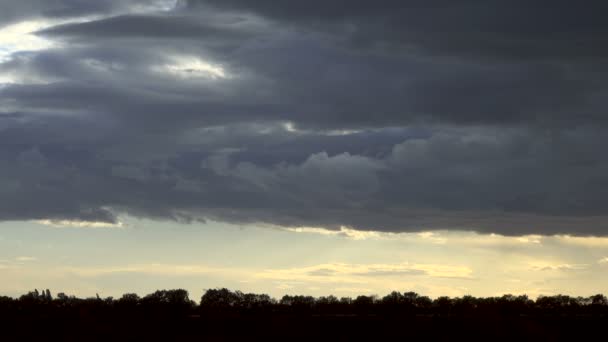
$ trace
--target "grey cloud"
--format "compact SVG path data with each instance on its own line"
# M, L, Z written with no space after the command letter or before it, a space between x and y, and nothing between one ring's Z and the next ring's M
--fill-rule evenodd
M608 7L603 1L589 1L580 6L574 6L568 1L537 1L533 3L521 0L512 1L502 0L480 1L396 1L390 0L370 2L366 1L309 1L299 4L264 1L254 3L246 1L189 0L185 1L190 9L201 9L218 8L223 10L255 14L278 21L336 32L363 46L397 46L410 51L420 49L437 53L457 54L468 58L525 59L535 58L556 59L575 57L597 58L606 55L606 50L601 43L608 28L602 15Z
M146 38L151 40L168 39L185 39L210 40L216 38L221 42L231 39L244 39L254 34L254 32L246 32L250 27L237 24L216 27L209 23L201 22L200 18L191 16L161 15L122 15L104 19L81 23L59 25L36 32L41 36L83 38L87 37L125 39L134 38Z
M605 121L599 110L598 98L589 98L590 94L605 93L605 83L585 71L558 65L497 64L481 65L477 63L457 61L449 63L433 57L423 60L417 57L401 57L356 53L338 48L318 35L304 36L297 34L278 35L268 32L266 41L250 37L227 51L214 45L216 38L192 37L181 43L173 41L162 53L136 38L129 49L118 43L112 43L102 52L95 48L82 48L61 56L65 62L73 62L62 66L52 55L32 60L31 67L41 73L74 80L90 75L92 71L75 67L92 58L109 73L116 75L106 83L113 83L112 91L125 87L124 91L132 93L143 85L130 78L123 80L121 69L111 70L112 65L126 67L141 80L147 80L146 91L155 98L143 101L131 95L132 103L88 99L90 105L115 106L113 112L167 111L169 107L184 113L215 112L226 120L246 116L255 120L286 120L304 127L353 128L404 125L425 121L461 123L537 123L542 120L550 120L555 124L569 123L574 110L590 113L598 123ZM166 55L177 54L185 49L189 54L200 55L226 67L232 78L213 83L182 82L150 73L150 69L167 62ZM37 102L39 93L33 92L21 99L18 93L12 94L8 88L5 96L14 96L14 101ZM197 98L160 102L174 91ZM231 39L222 35L219 40L227 43ZM112 25L105 23L101 26L112 31ZM109 77L98 72L90 77ZM376 84L370 92L369 85ZM78 91L85 90L78 84Z
M13 23L21 20L36 19L41 17L54 18L61 18L76 17L94 15L119 13L122 11L128 11L138 7L143 8L148 7L152 8L157 7L163 3L169 1L159 0L98 0L94 1L82 0L22 0L18 1L3 1L0 5L0 25Z
M0 85L0 219L82 219L114 222L121 213L158 219L207 220L292 226L352 227L358 229L386 231L414 231L434 229L460 229L507 234L543 234L606 235L608 185L605 112L607 94L605 52L599 43L606 35L606 25L596 14L602 5L594 1L566 12L565 2L552 2L552 8L500 1L486 2L358 1L300 2L291 7L277 2L191 1L166 12L134 13L136 7L154 2L101 2L94 4L68 0L14 6L15 20L40 16L77 17L95 13L112 16L87 22L55 26L36 34L59 44L44 51L17 52L0 65L0 76L8 76L12 83ZM226 77L209 77L195 68L220 68ZM180 58L195 61L194 65L179 65Z
M429 138L411 138L393 146L390 153L371 156L318 153L306 156L304 151L290 150L281 152L293 158L294 151L301 155L301 161L293 163L278 162L252 163L248 151L255 153L264 146L282 145L284 139L294 139L287 134L282 137L280 131L244 149L225 153L213 146L177 158L186 148L174 146L173 157L127 163L98 157L106 146L89 146L65 150L62 144L20 150L12 153L18 164L5 158L4 178L19 180L19 188L3 193L8 197L20 192L19 200L4 201L14 216L18 212L15 207L35 203L42 212L35 217L82 218L95 209L112 208L116 213L124 212L147 217L196 220L213 219L243 223L266 223L290 226L320 226L335 228L344 225L367 230L402 231L454 228L506 234L557 233L602 235L604 230L603 188L606 161L581 153L591 144L601 144L604 138L597 136L592 143L582 139L598 133L590 129L557 137L560 144L569 145L569 153L552 153L553 146L529 133L525 135L518 131L498 133L487 127L468 131L459 129L434 132ZM561 171L550 175L544 171L547 164ZM345 142L360 139L355 135L340 137ZM29 218L36 213L30 209L21 218ZM288 159L276 155L277 160ZM188 183L193 189L183 188Z

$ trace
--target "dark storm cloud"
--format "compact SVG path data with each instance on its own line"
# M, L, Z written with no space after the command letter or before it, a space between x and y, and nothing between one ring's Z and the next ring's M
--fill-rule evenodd
M247 72L256 88L276 96L268 98L250 98L254 102L277 106L283 113L283 118L305 126L360 127L402 125L423 120L437 120L458 123L518 123L534 120L550 120L554 123L569 122L573 111L584 111L578 115L605 116L594 109L588 95L606 91L602 76L607 69L602 61L597 61L597 70L592 70L587 62L574 59L560 62L539 60L527 61L506 59L493 62L459 58L451 59L438 52L423 56L418 52L411 54L398 54L388 51L348 49L340 45L340 35L291 29L281 32L282 26L275 24L233 19L224 24L214 23L200 25L196 16L175 15L161 18L157 16L125 16L81 24L70 24L48 29L40 34L84 41L102 39L109 40L119 47L128 39L141 50L149 49L153 42L160 42L168 50L186 50L211 57L240 72ZM527 46L514 46L513 50L528 50ZM266 115L276 120L276 113L270 110ZM385 35L380 32L375 36L382 40ZM538 40L539 45L546 43L543 38ZM369 92L370 84L374 84L373 92ZM310 28L303 23L302 29Z
M593 1L574 7L563 2L477 1L310 1L306 2L236 1L180 1L170 12L171 1L79 2L66 0L40 3L24 2L0 20L66 18L70 20L93 14L100 18L51 26L35 34L56 44L52 49L14 53L0 67L0 102L0 219L71 219L113 221L122 213L159 219L206 220L336 228L342 226L381 231L415 231L433 229L460 229L507 234L607 234L608 159L601 149L608 144L605 114L607 88L605 43L608 27L600 14L606 5Z
M184 4L191 10L215 8L243 13L254 13L263 17L289 24L302 25L336 32L367 47L384 44L395 45L408 49L421 49L437 53L474 57L503 59L538 58L557 59L577 56L594 58L607 53L605 45L605 32L608 28L604 15L608 9L608 4L599 0L586 1L584 5L574 6L569 0L531 2L522 0L458 1L437 0L433 1L412 0L408 1L389 0L377 1L331 1L283 2L278 4L270 0L252 2L244 0L184 0Z

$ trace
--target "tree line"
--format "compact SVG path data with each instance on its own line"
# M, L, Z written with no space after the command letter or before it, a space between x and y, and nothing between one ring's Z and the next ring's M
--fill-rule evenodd
M169 314L196 315L208 313L245 313L249 312L291 314L301 313L308 314L351 314L355 315L402 314L437 315L451 315L496 314L509 315L554 314L603 315L608 313L608 299L601 294L585 297L574 297L566 295L540 296L534 301L526 295L514 295L508 294L497 297L483 297L465 296L452 298L445 296L434 299L412 292L402 292L394 291L382 297L377 296L337 297L332 295L319 297L299 295L286 295L278 300L266 294L245 293L224 288L206 290L198 303L189 298L189 292L183 289L159 290L142 297L134 293L127 293L118 298L109 297L103 298L99 296L84 299L59 293L54 297L48 289L31 291L17 298L0 297L0 312L39 309L56 309L63 310L93 308L113 311L128 310L165 312Z
M316 340L346 341L363 340L506 340L587 340L602 332L608 321L608 299L602 294L586 297L574 297L565 295L541 296L534 300L524 295L508 295L481 298L472 296L431 298L412 292L392 292L385 296L363 296L351 297L287 295L277 299L265 294L246 293L220 288L205 291L198 302L193 301L185 289L159 290L141 297L133 293L127 293L118 298L104 297L79 298L61 293L55 296L48 290L34 290L17 298L0 297L0 340L13 341L29 340L112 341L275 340L305 341Z

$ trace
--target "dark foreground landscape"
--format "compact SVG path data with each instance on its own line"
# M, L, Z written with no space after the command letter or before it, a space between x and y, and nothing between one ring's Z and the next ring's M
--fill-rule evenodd
M608 319L608 300L602 294L589 297L551 296L531 300L526 296L505 295L501 297L479 298L468 296L457 298L441 297L433 300L412 292L402 293L394 292L384 297L359 296L355 298L288 296L275 300L267 295L249 294L214 288L205 292L199 305L191 300L186 290L167 290L157 291L141 298L135 294L126 294L118 299L101 297L82 299L60 293L53 297L49 290L31 292L18 298L0 297L1 341L53 340L74 341L106 341L127 340L134 341L257 340L328 340L337 341L360 340L534 340L541 341L602 339Z

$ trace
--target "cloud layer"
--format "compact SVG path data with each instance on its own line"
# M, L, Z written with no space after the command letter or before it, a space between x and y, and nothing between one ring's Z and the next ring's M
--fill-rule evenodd
M596 0L575 7L571 2L477 1L309 1L296 4L270 1L79 1L73 0L31 1L0 5L0 41L7 42L0 53L0 121L0 220L90 221L112 223L122 214L160 219L205 220L339 229L344 226L369 231L420 231L432 229L460 229L509 235L535 234L606 235L608 231L608 159L602 151L608 142L605 116L608 26L601 15L608 5Z

